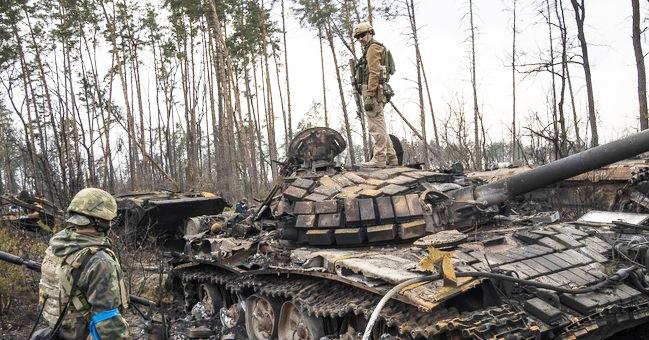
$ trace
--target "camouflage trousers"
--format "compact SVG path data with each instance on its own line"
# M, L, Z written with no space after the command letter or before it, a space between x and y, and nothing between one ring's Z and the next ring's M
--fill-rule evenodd
M372 137L374 145L373 146L373 155L372 159L379 162L387 162L391 160L396 160L396 153L387 132L385 120L383 112L384 103L377 103L372 111L366 111L369 132Z

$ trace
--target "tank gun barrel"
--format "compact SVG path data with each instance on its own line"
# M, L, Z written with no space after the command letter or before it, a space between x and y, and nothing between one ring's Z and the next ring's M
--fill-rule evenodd
M578 153L552 162L529 171L487 184L475 187L473 191L473 199L480 202L489 205L503 202L518 195L527 193L546 186L630 157L649 151L649 129L627 137L583 151Z
M20 257L6 252L0 251L0 260L11 263L17 265L24 266L33 271L40 272L41 270L41 264L37 262L30 260L24 259Z

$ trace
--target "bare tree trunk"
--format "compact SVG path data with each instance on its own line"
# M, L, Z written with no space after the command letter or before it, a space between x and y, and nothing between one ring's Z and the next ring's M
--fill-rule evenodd
M583 66L585 77L588 100L588 112L591 131L591 139L590 146L593 147L599 145L597 126L597 119L595 110L593 86L588 54L588 47L584 31L585 13L585 4L583 0L579 4L578 0L570 0L574 9L578 32L578 39L580 42L582 52Z
M341 101L341 105L343 112L344 122L346 130L347 140L350 159L351 165L354 165L356 161L355 152L352 138L351 129L347 108L345 101L345 97L344 92L342 85L342 81L339 68L336 52L334 44L334 40L333 33L331 27L327 25L325 26L325 30L330 47L334 63L334 66L336 74L336 78L338 83L339 93Z
M578 123L577 111L576 106L574 93L570 73L570 68L567 64L566 71L566 77L567 79L570 98L573 117L574 127L575 131L576 141L580 148L584 144L582 139L580 135L580 131Z
M122 87L127 116L127 133L129 141L129 165L130 187L132 191L137 187L136 180L135 149L133 145L133 136L132 115L128 92L128 87L122 66L123 65L118 52L115 52L116 63ZM111 20L103 2L100 2L101 4L107 27L110 34L113 51L119 51L117 40L114 20Z
M139 142L142 148L146 148L145 127L144 112L142 95L141 86L139 65L138 48L135 42L132 42L133 53L131 62L134 75L136 93L140 124L139 138ZM147 168L143 163L139 169L141 178L144 179L150 178Z
M373 17L372 13L373 9L372 7L371 0L367 0L368 16L368 20L371 25L373 22Z
M287 118L287 114L284 103L284 98L282 93L280 75L279 66L279 62L276 53L272 53L273 55L278 91L282 113L284 128L284 145L285 151L288 151L289 137L289 129L288 125L289 123Z
M327 105L326 86L326 80L324 64L323 44L322 37L322 27L318 27L318 32L320 51L321 69L322 81L323 103L324 114L325 126L329 128L328 111Z
M267 96L267 114L266 118L269 150L269 155L271 162L271 172L273 180L277 178L278 174L278 171L276 163L271 161L278 159L275 135L275 127L274 123L275 119L273 107L272 92L269 67L267 49L269 41L268 33L266 29L264 18L260 18L262 23L262 55L264 64ZM265 10L264 1L262 0L261 4L262 10Z
M343 0L343 10L344 14L342 18L349 41L348 47L352 55L349 65L350 67L350 73L352 80L355 76L355 70L357 62L355 43L354 45L355 39L353 36L352 11L351 5L353 9L357 9L356 2L355 0ZM360 94L356 93L353 95L357 106L357 117L361 124L362 145L363 159L365 162L371 158L369 147L371 144L367 130L366 115L364 114L364 110L362 106L362 99ZM341 36L340 39L344 41L345 37Z
M248 127L247 127L250 156L251 156L250 161L251 178L254 182L253 187L253 194L257 194L259 191L259 173L257 167L256 152L255 148L256 144L255 135L255 131L254 106L252 100L252 96L250 88L249 65L246 57L246 61L244 65L244 80L247 111L248 111Z
M428 145L425 116L425 112L423 92L422 75L421 65L422 63L420 55L419 45L416 22L414 0L406 0L405 2L409 19L412 37L414 43L416 59L417 81L418 97L419 101L421 130L424 145L423 146L423 161L428 167L430 163L429 159Z
M254 123L255 123L255 131L257 139L257 143L259 155L259 164L261 175L261 184L265 186L267 184L268 178L266 170L266 166L264 162L264 157L262 140L260 124L260 117L259 117L261 113L259 105L258 81L257 72L257 67L256 62L253 58L253 66L252 64L254 85L255 90L256 112Z
M10 97L12 104L24 127L25 142L29 159L31 164L32 170L35 173L37 169L36 150L34 144L35 139L31 122L32 122L31 101L35 100L32 94L30 97L28 73L27 72L27 67L21 40L17 27L14 24L13 29L14 36L16 40L18 48L18 53L21 70L21 79L23 83L27 113L27 121L25 121L21 113L20 109L15 106L12 98ZM36 190L40 190L40 184L35 180L34 182Z
M632 6L632 37L635 57L637 66L638 86L639 113L640 127L641 131L649 128L649 121L647 103L646 74L644 60L644 55L642 49L640 22L640 9L639 0L631 0Z
M561 63L562 67L561 76L561 82L560 97L558 105L558 115L560 130L560 138L559 149L561 157L564 157L568 155L568 139L565 115L565 98L568 62L567 51L567 30L563 16L564 9L563 8L563 4L561 0L555 0L554 5L557 18L561 41Z
M427 77L421 55L418 51L418 58L420 61L421 70L423 77L426 90L427 94L428 103L430 108L431 118L433 125L433 129L435 138L435 142L438 149L440 149L440 146L437 125L437 121L434 110L432 100L431 94L428 82Z
M476 78L476 67L475 34L475 28L473 14L473 0L469 0L469 10L471 38L471 79L473 92L474 118L474 162L476 170L480 171L482 168L482 154L479 131L480 118L478 103L477 87Z
M552 115L553 137L553 149L555 160L561 157L559 149L559 140L558 117L557 109L556 86L555 76L556 74L554 64L554 50L553 31L553 27L554 23L552 21L549 0L546 0L546 22L548 26L550 58L550 63L549 61L551 79L552 102L552 110L551 108Z
M517 0L513 0L512 37L512 57L511 61L512 75L512 125L511 136L511 162L514 163L517 161L517 138L516 115L516 52L517 22Z
M285 77L286 85L287 104L288 114L288 129L289 141L293 139L292 120L291 95L290 89L289 72L289 64L287 50L286 28L285 21L285 11L284 0L281 1L282 19L282 26L284 49Z
M41 57L41 51L39 45L36 41L35 34L30 21L29 12L24 8L23 8L28 25L32 42L35 49L35 60L37 64L39 72L39 78L43 87L43 91L44 93L46 106L51 120L54 125L54 131L53 135L55 144L57 151L57 155L59 159L59 163L61 166L61 159L62 153L60 141L59 142L56 126L56 121L54 117L54 110L53 110L49 87L45 77L45 72L43 63ZM53 174L53 170L50 163L47 149L42 142L41 147L43 150L48 172ZM53 190L56 188L50 187L49 195L54 198L55 197L61 202L62 197L59 190ZM41 136L47 136L44 132L40 130ZM40 122L38 127L42 129ZM60 171L65 171L62 167ZM52 186L56 186L53 183Z

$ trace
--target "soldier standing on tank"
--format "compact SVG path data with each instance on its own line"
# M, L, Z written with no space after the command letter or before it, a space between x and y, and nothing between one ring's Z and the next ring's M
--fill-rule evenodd
M128 324L120 313L128 307L128 296L119 262L112 250L107 235L111 221L116 216L117 208L115 199L108 193L100 189L86 188L76 194L67 209L69 216L66 222L66 228L51 238L42 266L39 294L42 307L42 312L50 327L37 331L31 339L50 339L52 335L57 334L52 338L69 339L130 339Z
M367 22L361 22L355 26L353 33L354 38L362 45L363 55L359 61L356 72L356 83L361 86L364 108L367 115L369 132L373 139L373 156L371 160L362 164L362 166L369 167L377 167L394 166L398 165L398 160L391 141L387 132L383 111L384 106L388 100L384 91L386 86L386 78L384 61L384 57L387 50L384 45L375 40L373 27Z

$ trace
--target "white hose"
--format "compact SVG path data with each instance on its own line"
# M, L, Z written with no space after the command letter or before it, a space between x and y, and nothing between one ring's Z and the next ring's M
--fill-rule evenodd
M428 275L430 276L419 277L407 280L399 284L388 291L382 298L374 309L371 315L366 327L363 335L362 340L369 340L375 323L381 311L386 303L390 299L404 288L410 285L421 282L426 281L431 281L439 279L441 275Z

